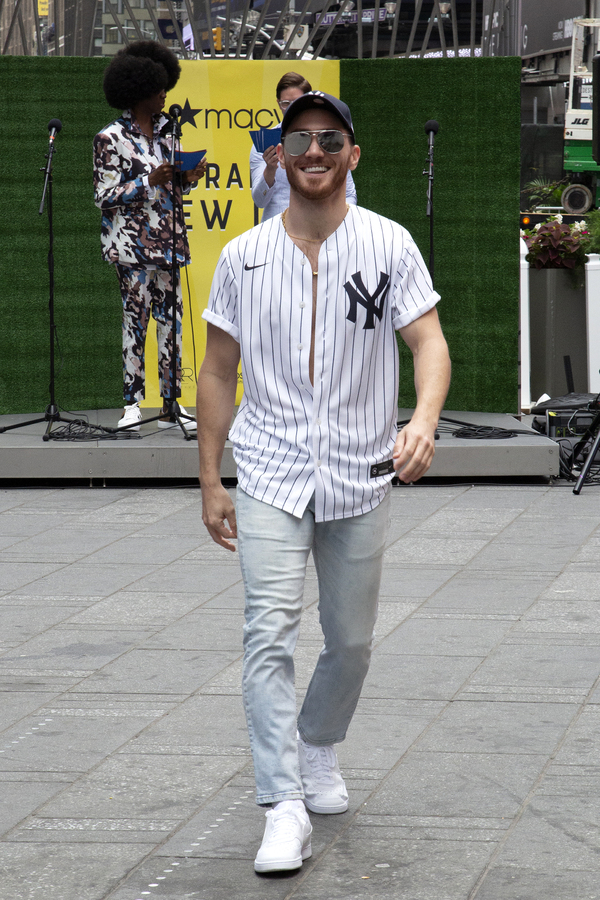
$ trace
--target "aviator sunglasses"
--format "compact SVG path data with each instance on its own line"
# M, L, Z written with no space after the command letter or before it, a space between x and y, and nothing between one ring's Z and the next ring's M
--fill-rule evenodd
M338 154L343 148L347 134L338 130L323 130L319 131L305 131L291 132L283 137L282 140L286 150L291 156L298 156L304 154L309 148L312 142L313 136L316 137L319 147L325 152L331 154Z

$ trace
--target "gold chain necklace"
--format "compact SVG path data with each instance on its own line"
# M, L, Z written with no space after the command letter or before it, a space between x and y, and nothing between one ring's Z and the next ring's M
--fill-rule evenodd
M304 242L309 242L322 243L324 239L313 239L303 238L290 234L287 229L286 222L286 218L289 208L285 208L287 209L281 214L283 227L286 233L290 238L294 240L298 240Z
M303 242L318 243L322 243L327 238L319 239L313 239L303 238L293 235L289 233L286 224L286 218L289 208L286 208L281 215L282 223L285 231L287 235L290 239L299 241ZM313 276L318 276L318 271L312 271ZM349 204L346 204L346 215L349 210Z

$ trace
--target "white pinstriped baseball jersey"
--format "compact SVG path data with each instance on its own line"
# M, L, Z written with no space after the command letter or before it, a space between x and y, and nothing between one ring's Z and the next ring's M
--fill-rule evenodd
M319 252L314 355L314 388L309 379L313 280L310 263L285 232L280 215L235 238L223 250L215 274L205 319L230 334L240 345L245 394L230 433L241 488L252 496L301 518L314 492L316 522L359 515L376 507L386 495L393 473L371 477L371 466L390 459L397 434L398 356L395 329L402 328L433 308L439 299L418 249L407 231L398 224L365 209L351 206L341 226L322 244Z

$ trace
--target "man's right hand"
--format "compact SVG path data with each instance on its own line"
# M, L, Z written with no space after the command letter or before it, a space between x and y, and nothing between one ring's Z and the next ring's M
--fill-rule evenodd
M225 488L220 484L214 488L206 488L201 485L202 497L202 519L214 542L234 553L237 547L226 538L237 539L237 532L235 508L230 496Z

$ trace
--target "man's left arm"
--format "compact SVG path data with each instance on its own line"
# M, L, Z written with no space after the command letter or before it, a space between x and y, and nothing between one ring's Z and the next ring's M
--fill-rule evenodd
M393 453L394 465L398 478L405 483L414 482L423 476L430 467L435 451L435 432L449 387L451 367L447 344L442 332L435 307L399 331L401 336L413 354L415 383L417 403L412 419L398 434Z

